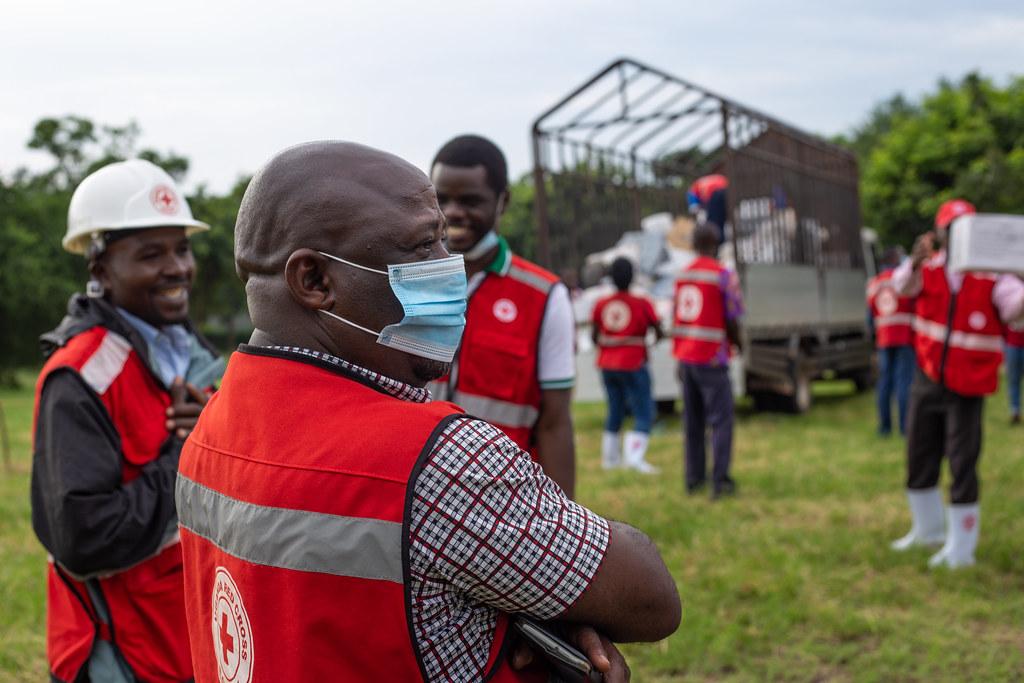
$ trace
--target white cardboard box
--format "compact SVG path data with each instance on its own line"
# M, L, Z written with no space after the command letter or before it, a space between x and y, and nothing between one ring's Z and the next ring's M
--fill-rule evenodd
M985 271L1024 274L1024 216L1000 214L976 214L959 217L952 223L949 250L949 268L955 271Z

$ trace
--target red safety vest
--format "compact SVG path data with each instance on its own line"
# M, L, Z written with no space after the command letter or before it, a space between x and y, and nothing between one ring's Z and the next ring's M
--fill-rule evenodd
M180 543L175 538L150 558L130 568L97 581L108 608L110 623L105 623L92 600L86 586L50 561L47 584L47 648L50 670L60 680L73 681L89 658L95 636L114 642L137 676L146 681L184 681L192 678L192 665L185 622ZM49 357L36 384L36 411L45 380L56 368L70 368L77 371L103 402L119 435L123 452L122 479L125 483L137 478L141 468L158 456L160 447L169 436L165 426L165 414L172 401L125 338L99 325L77 335Z
M674 324L673 328L674 344L673 355L685 363L702 364L709 363L727 342L724 296L721 286L722 273L726 270L716 259L700 255L685 269L675 285L674 304Z
M979 396L994 393L998 384L998 371L1002 358L1002 325L991 299L996 280L992 275L965 273L960 290L955 297L951 295L944 267L925 265L922 269L922 290L916 297L914 327L914 342L918 364L928 377L962 396Z
M1024 347L1024 322L1020 322L1006 327L1005 334L1006 343L1012 346L1019 347Z
M598 333L597 342L599 350L596 363L599 368L613 370L631 371L640 368L647 360L645 338L648 327L657 323L657 317L649 301L625 292L617 292L599 300L595 306L591 321Z
M898 296L892 283L892 271L890 270L878 274L870 280L867 286L867 300L875 326L876 347L881 348L909 345L913 343L913 323L914 301L912 297L904 297Z
M244 349L232 355L219 392L208 403L181 456L177 495L185 569L186 607L198 683L224 683L336 681L413 681L425 678L410 618L408 536L414 478L436 434L459 409L447 402L415 403L403 401L328 367L273 356L261 350ZM525 679L507 666L503 650L508 618L499 612L486 666L496 682Z
M489 272L468 301L467 324L457 358L458 368L451 400L473 415L498 426L522 449L529 450L533 444L533 430L539 416L541 392L538 376L539 340L548 298L558 278L551 273L513 254L509 270L504 276Z

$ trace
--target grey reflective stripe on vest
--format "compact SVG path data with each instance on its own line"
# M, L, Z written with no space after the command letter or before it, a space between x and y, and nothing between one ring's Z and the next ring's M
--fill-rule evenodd
M538 409L532 406L516 404L509 402L467 393L455 390L452 402L463 408L467 413L490 422L509 427L520 428L531 428L537 421L539 414Z
M875 319L875 323L876 327L883 327L895 325L912 325L913 323L914 315L910 313L895 313L895 314L880 316Z
M509 270L507 275L512 278L537 290L546 295L550 291L555 283L537 274L512 265Z
M717 285L721 283L721 276L718 272L694 270L688 271L683 272L679 279L684 282L696 282L713 284Z
M681 338L688 338L709 341L722 341L726 338L726 334L724 330L713 328L686 325L674 327L672 331L673 336Z
M228 554L251 563L293 570L403 583L402 560L402 523L256 505L229 497L193 481L179 473L177 481L176 494L179 522L183 528L209 541Z
M966 350L996 353L1002 353L1003 347L1002 335L991 335L971 333L954 330L949 335L949 346ZM913 328L916 333L941 344L945 343L948 330L946 325L918 317L913 319Z
M645 346L645 338L641 336L630 336L618 337L601 334L598 337L598 344L602 346Z

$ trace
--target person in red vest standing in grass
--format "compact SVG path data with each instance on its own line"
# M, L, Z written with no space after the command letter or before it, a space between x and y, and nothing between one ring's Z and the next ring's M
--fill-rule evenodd
M739 320L743 313L742 296L736 274L717 260L718 236L714 224L702 223L694 230L693 243L698 256L682 273L676 283L674 302L674 356L679 360L678 375L682 386L685 428L685 481L687 493L694 494L706 485L706 430L710 426L713 455L712 498L735 494L736 485L730 474L734 417L734 402L728 368L732 345L741 346Z
M657 316L649 300L628 292L633 276L633 266L627 258L617 258L610 266L610 275L617 291L599 300L595 305L592 316L592 338L599 351L597 359L608 400L608 409L602 441L602 465L607 469L623 466L648 474L656 473L657 469L645 460L654 413L650 376L647 365L646 336L648 329L653 329L657 341L663 336ZM635 420L634 429L626 433L620 445L619 434L628 407Z
M1003 325L1015 323L1024 318L1024 281L1015 276L975 272L953 272L947 268L947 247L954 218L975 212L974 206L961 198L944 202L936 212L935 229L917 238L911 255L893 272L892 280L898 294L915 297L914 344L918 367L911 389L907 430L907 492L913 524L909 533L891 544L895 550L942 543L942 548L929 559L929 566L963 567L974 564L980 525L978 462L981 451L984 397L996 391L1003 346ZM953 477L949 506L944 519L942 497L938 487L942 458L947 457Z
M37 381L31 493L33 529L50 555L47 585L47 648L51 681L121 683L129 681L178 682L192 680L192 662L185 619L182 563L173 489L182 445L207 400L207 391L224 369L223 360L195 331L188 320L190 293L196 269L188 235L209 227L195 219L171 177L149 161L137 159L106 165L85 178L72 194L64 249L87 257L90 277L85 294L74 294L62 324L40 338L47 360Z
M884 269L869 281L867 288L867 303L877 351L879 374L877 389L878 431L880 435L889 435L892 429L891 412L892 397L895 393L898 410L898 422L900 434L905 434L907 407L915 363L915 358L912 342L913 298L898 296L892 283L892 270L902 261L899 248L891 248L886 251L882 261Z

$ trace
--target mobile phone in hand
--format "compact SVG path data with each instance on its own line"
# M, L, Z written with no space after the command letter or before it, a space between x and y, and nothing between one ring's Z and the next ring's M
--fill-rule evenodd
M522 637L533 646L536 651L543 656L558 680L567 683L598 683L603 681L603 675L596 670L584 654L562 638L543 626L525 617L519 616L513 620L513 626Z

